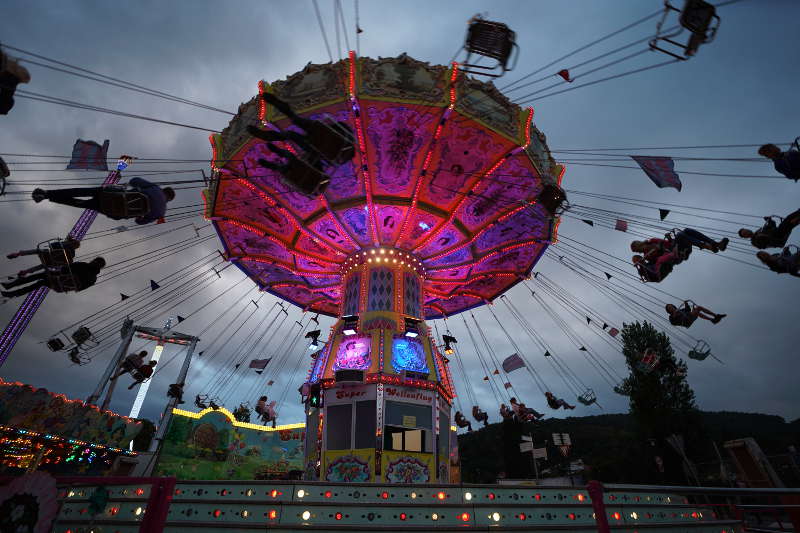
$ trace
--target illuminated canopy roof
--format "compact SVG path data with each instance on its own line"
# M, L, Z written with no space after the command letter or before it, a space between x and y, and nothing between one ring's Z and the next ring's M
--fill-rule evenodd
M211 137L217 174L207 195L207 216L212 219L230 258L260 287L303 308L336 317L342 300L341 267L345 259L359 250L381 246L406 250L424 264L425 316L431 318L454 314L495 299L529 273L554 236L553 219L534 199L545 184L559 182L564 169L552 160L542 134L532 125L533 111L511 103L493 85L464 76L455 69L418 62L406 56L377 60L352 56L347 60L325 65L311 65L284 81L259 84L259 90L273 92L305 118L346 121L357 135L356 158L331 173L332 180L324 194L315 198L290 191L278 173L258 166L257 159L275 160L276 156L245 130L249 124L292 129L287 118L256 97L243 105L222 134Z

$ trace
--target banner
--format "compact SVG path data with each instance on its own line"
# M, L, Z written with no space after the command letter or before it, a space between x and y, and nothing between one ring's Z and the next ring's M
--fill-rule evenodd
M505 372L508 373L525 366L525 364L523 360L518 353L515 353L505 359L502 363L502 367Z
M630 156L642 169L653 182L660 188L671 187L680 191L682 188L682 184L677 173L674 170L674 162L671 157L643 156Z

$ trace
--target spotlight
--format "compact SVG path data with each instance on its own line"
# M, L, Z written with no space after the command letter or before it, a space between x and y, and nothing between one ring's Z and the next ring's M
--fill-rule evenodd
M442 340L443 338L444 344L444 353L447 355L451 355L455 352L451 344L457 344L457 339L450 335L443 335Z
M351 315L342 318L344 322L342 331L344 335L354 335L357 333L358 317L357 315Z
M413 338L417 337L420 333L419 329L419 325L420 321L415 319L406 317L405 319L405 336Z

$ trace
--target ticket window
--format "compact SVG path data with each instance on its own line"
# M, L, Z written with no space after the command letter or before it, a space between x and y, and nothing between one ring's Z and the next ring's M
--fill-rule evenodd
M430 406L400 402L386 401L385 417L386 423L384 431L384 450L424 453L432 453L432 411Z
M375 448L375 443L376 424L375 419L376 415L375 400L369 400L337 405L328 405L325 424L326 430L326 450L341 450Z

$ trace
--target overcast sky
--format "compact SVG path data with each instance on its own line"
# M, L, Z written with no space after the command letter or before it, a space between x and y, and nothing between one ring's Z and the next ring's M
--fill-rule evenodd
M55 2L6 0L0 22L1 43L233 112L256 93L258 79L272 81L329 58L310 1ZM798 65L800 2L789 0L745 0L720 9L722 24L716 39L691 60L533 102L536 122L559 160L577 158L557 150L776 143L785 143L799 136ZM149 325L160 327L168 316L196 314L175 329L203 337L187 383L187 398L211 390L232 407L262 391L253 374L229 375L233 363L259 356L275 356L291 344L302 311L293 307L286 321L269 329L254 354L246 350L264 331L275 299L265 294L256 307L247 302L258 296L249 280L221 294L244 277L235 267L215 276L202 260L220 246L200 214L192 219L86 240L80 255L85 258L103 250L112 271L142 266L79 294L50 294L0 372L0 376L85 399L114 352L103 349L87 366L71 366L63 352L52 353L41 343L62 328L116 326L127 308ZM688 334L708 341L723 363L689 361L689 377L701 409L753 411L798 418L798 307L800 280L757 268L753 249L734 235L740 221L759 226L760 220L742 215L786 214L800 207L800 185L789 180L683 175L683 191L656 188L640 170L568 163L563 185L570 190L734 212L701 214L735 223L671 214L666 221L677 226L705 226L732 237L733 249L718 256L696 253L657 288L632 285L648 298L612 281L648 308L659 311L659 289L729 315L719 326L698 320ZM360 1L361 55L384 58L402 53L439 65L450 61L463 39L467 20L480 11L516 30L521 51L517 68L497 83L501 87L573 50L659 9L661 0L482 2ZM0 154L69 155L74 139L111 140L110 158L126 152L143 158L209 159L208 132L19 99L11 114L0 118ZM214 130L226 126L230 116L101 84L28 64L33 80L20 89ZM626 398L617 395L525 290L518 285L508 295L562 360L597 394L603 410L579 406L574 415L627 411ZM26 201L2 203L2 254L65 234L80 212L76 209ZM3 155L11 165L13 174L5 200L23 199L34 184L99 183L103 173L49 172L64 168L64 161L47 166L44 159ZM623 308L547 256L536 268L619 327L643 312L630 302ZM602 250L589 252L621 268L631 268L603 253L628 260L630 235L564 217L559 233L565 238L551 250L560 255L572 252L566 237ZM305 344L299 341L275 370L275 384L264 393L287 400L278 408L284 424L302 419L296 390L311 362ZM496 420L498 400L489 391L460 316L449 320L479 404ZM575 398L501 304L494 309L549 387L560 397ZM200 274L196 284L161 299L143 308L117 306L87 319L121 298L170 275L182 281ZM678 161L677 170L723 174L776 175L769 162ZM557 64L530 79L536 79L653 33L655 18L625 33ZM556 309L596 352L623 375L624 358L576 318ZM155 419L165 403L165 387L175 379L179 366L174 361L157 374L142 414ZM713 158L754 158L755 148L621 152ZM571 203L657 219L658 210L571 194ZM500 359L513 352L512 344L485 308L474 312ZM133 164L127 177L143 171L186 169L193 172L158 177L164 181L200 179L201 162L180 165L143 162ZM527 404L544 411L542 394L522 370L512 375L516 390ZM649 52L572 85L665 60L666 56ZM319 0L334 58L346 53L343 35L337 48L331 1ZM172 210L197 213L201 190L193 183L180 192ZM127 415L133 399L125 377L118 389L111 408ZM351 49L355 46L353 1L343 1ZM22 258L6 263L0 274L9 275L31 262ZM465 385L457 367L452 365L465 409L469 408ZM0 306L0 320L6 324L20 300ZM171 255L141 255L163 247L166 254L181 242L191 247ZM121 225L100 217L92 228L92 233ZM593 260L580 265L596 274L608 269ZM517 99L545 84L508 93ZM112 246L145 237L153 238L106 252ZM177 348L167 348L162 363L180 354ZM622 56L617 55L585 67L584 71ZM327 335L331 318L320 324ZM674 347L685 358L684 344ZM789 240L800 245L800 233Z

